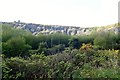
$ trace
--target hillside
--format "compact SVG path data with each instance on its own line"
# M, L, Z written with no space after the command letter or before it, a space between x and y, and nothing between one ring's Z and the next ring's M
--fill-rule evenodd
M82 34L86 35L90 35L94 30L94 32L97 31L97 32L104 31L114 31L112 32L116 33L120 32L120 29L118 24L114 24L105 26L94 27L86 28L74 26L68 26L54 25L47 25L37 24L29 23L25 23L18 21L19 22L14 21L16 22L2 22L2 24L8 24L12 25L12 27L19 29L24 29L22 30L30 31L33 35L44 34L50 34L57 33L61 33L69 35L84 35Z
M94 33L89 35L85 35L79 36L62 34L58 33L52 34L46 34L48 35L43 34L37 35L38 36L31 34L33 33L26 31L32 28L32 29L35 27L27 28L27 29L15 27L14 28L13 23L4 23L2 26L2 40L0 43L0 47L2 54L0 54L1 58L2 56L2 60L0 63L2 70L2 79L5 80L37 80L45 78L45 80L50 78L61 79L65 79L70 78L68 79L74 80L77 78L81 80L88 78L99 78L102 80L108 78L110 79L115 78L120 78L120 58L119 60L120 54L120 36L118 33L118 35L113 32L107 32L109 29L109 27L104 27L96 28L87 28L93 30ZM54 28L53 26L45 27L47 25L43 25L45 29L51 30L51 27ZM114 27L110 29L111 31Z

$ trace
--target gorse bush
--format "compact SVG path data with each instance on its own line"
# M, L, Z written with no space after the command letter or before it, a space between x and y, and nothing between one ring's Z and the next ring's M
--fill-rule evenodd
M31 79L48 78L95 78L93 77L100 78L120 78L118 70L117 70L119 66L118 65L117 63L118 59L118 51L110 50L102 51L81 51L77 50L75 51L71 51L71 53L55 54L57 55L46 56L42 54L40 55L34 54L30 56L30 57L26 59L19 57L4 58L3 61L4 64L2 65L3 71L3 78L6 79L22 79L20 78L26 79L33 80Z
M88 50L93 49L93 47L90 43L88 44L82 44L81 48L79 49L82 50Z

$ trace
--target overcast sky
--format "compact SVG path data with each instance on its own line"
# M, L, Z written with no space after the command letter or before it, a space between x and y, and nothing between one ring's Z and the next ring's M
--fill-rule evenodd
M118 1L120 1L120 0L0 0L0 21L6 21L13 22L11 21L21 20L22 22L33 23L47 24L58 25L78 26L85 27L99 26L111 24L119 22L118 21Z

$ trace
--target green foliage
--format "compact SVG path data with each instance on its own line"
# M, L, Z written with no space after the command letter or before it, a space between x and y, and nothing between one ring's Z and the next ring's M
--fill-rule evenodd
M38 53L41 53L39 54L44 53L45 53L46 49L47 51L47 46L46 42L43 42L39 44Z
M82 78L80 72L81 72L78 68L76 71L75 69L72 73L72 76L73 80L80 79Z
M52 37L51 37L53 41L52 41L54 45L64 44L66 47L68 44L68 42L70 38L70 36L63 34L59 34L61 33L57 34L52 34Z
M59 78L57 79L64 78L80 79L89 78L120 78L120 75L118 71L119 67L117 64L119 51L113 50L105 50L107 51L102 50L98 51L88 51L72 50L71 53L55 54L57 55L46 56L43 54L37 55L39 54L34 54L30 56L31 57L25 59L25 58L18 57L10 58L5 58L3 61L4 64L2 64L3 72L3 79L24 79L24 78L32 80L31 79L49 78Z
M93 41L95 37L91 34L92 35L84 35L76 36L79 40L81 46L84 42L86 44L90 43L93 44Z
M76 48L76 49L80 48L80 43L78 39L76 38L72 38L68 41L70 42L68 43L70 47Z
M6 42L8 40L13 37L22 36L30 34L30 32L25 31L21 29L16 29L11 27L14 27L11 25L3 24L2 27L2 42Z
M104 33L99 33L95 39L94 40L94 45L100 49L111 49L115 48L116 44L116 36L118 36L111 32L102 32Z
M30 46L25 43L25 39L22 37L15 37L10 39L5 43L3 43L3 54L5 54L7 58L8 57L21 56L25 55L26 52L27 54L28 50L32 47Z
M2 54L0 55L3 59L1 63L0 64L2 68L2 72L3 74L2 78L5 80L10 80L14 79L19 80L34 80L42 78L55 78L59 79L66 78L76 79L93 78L120 78L120 59L119 61L120 53L120 36L118 33L117 35L112 32L97 32L99 33L94 32L90 35L89 36L85 35L77 36L70 36L63 34L54 34L46 35L40 34L37 36L32 35L30 32L26 32L26 31L13 28L12 29L12 25L3 25L2 28L3 28L2 35L2 40L0 43L0 51L2 48Z
M104 49L106 46L106 39L105 38L101 36L102 37L97 37L94 41L94 45L98 47L99 48Z
M62 53L63 50L64 52L65 45L61 44L57 45L55 45L51 48L48 48L46 52L47 54L51 54Z

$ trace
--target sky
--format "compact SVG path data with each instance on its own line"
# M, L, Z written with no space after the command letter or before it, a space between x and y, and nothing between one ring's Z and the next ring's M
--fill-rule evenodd
M88 27L102 26L117 23L118 21L118 3L120 0L0 0L0 21L5 22L11 22L19 20L23 22L32 23L44 24L53 25L73 26Z

